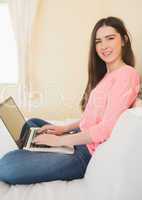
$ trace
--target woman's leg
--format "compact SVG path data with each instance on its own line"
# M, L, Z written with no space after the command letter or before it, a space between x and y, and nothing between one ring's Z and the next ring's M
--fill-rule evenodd
M67 154L46 152L32 152L24 150L17 150L10 152L3 157L0 161L0 181L2 181L6 182L10 184L29 184L41 182L45 182L57 180L68 180L78 179L83 177L86 170L86 168L91 157L91 156L86 146L87 145L77 145L79 146L75 146L75 153L73 154Z
M79 145L75 146L75 153L70 155L70 154L55 153L47 152L34 152L23 150L17 150L10 152L3 157L0 161L0 181L2 181L6 182L10 184L30 184L40 182L44 182L56 180L69 180L81 178L83 177L87 166L91 156L86 146L87 145ZM48 123L42 120L41 121L36 119L32 119L28 121L28 126L41 126ZM78 129L73 129L76 133L80 131L79 127Z

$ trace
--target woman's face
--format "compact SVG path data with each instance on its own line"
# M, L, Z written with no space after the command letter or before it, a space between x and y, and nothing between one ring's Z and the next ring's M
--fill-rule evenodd
M113 27L109 26L103 26L99 28L96 33L96 51L99 57L107 64L112 64L117 61L120 60L121 60L122 51L122 47L123 43L120 35Z

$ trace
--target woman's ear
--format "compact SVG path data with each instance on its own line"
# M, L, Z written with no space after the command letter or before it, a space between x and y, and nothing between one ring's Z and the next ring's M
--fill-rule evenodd
M122 39L122 46L123 48L128 41L128 36L126 35L124 35L124 39Z

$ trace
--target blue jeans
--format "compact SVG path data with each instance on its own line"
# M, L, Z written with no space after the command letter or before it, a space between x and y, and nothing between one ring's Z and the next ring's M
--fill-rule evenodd
M86 145L75 145L75 154L50 153L52 152L33 152L26 150L19 149L10 152L0 159L0 180L8 183L9 184L31 184L35 183L52 181L57 180L67 180L67 181L75 179L83 178L84 174L85 174L86 168L91 157L91 155L87 149ZM29 127L40 127L46 124L51 124L41 119L32 118L25 123L22 129L21 133L21 137L23 137ZM73 130L77 133L81 130L78 128Z

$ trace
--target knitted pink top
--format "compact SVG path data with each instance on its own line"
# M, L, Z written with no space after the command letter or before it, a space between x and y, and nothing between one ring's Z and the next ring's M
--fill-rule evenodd
M130 66L124 66L126 67L121 67L111 72L107 72L103 78L91 92L89 99L84 112L83 112L80 123L80 129L85 133L89 134L92 138L93 142L91 144L87 144L90 153L93 154L97 146L107 140L110 136L113 128L120 115L133 104L138 94L140 85L140 78L136 70Z

